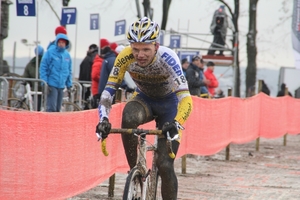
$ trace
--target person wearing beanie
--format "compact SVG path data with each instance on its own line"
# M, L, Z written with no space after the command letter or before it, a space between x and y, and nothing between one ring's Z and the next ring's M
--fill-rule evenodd
M112 50L110 46L107 46L101 49L101 54L103 57L104 58L103 63L101 68L100 77L100 81L98 85L98 94L100 94L100 98L103 91L108 80L109 75L112 69L117 55L116 55L115 51Z
M111 51L110 43L107 39L103 38L101 39L100 40L100 51L101 55L103 55Z
M40 45L39 45L34 49L35 57L32 58L26 66L23 73L22 77L27 78L37 79L36 78L36 56L38 56L38 69L39 71L41 61L44 53L44 48ZM41 104L42 96L40 95L38 95L37 111L40 111L41 109ZM34 82L29 82L31 87L31 90L34 91ZM42 88L40 84L38 84L38 91L42 91ZM39 78L38 76L37 78Z
M93 97L93 101L92 106L93 108L97 108L98 107L98 103L100 98L100 94L98 92L98 87L100 78L100 74L102 66L103 60L102 49L108 48L109 49L110 49L109 44L110 46L110 42L107 39L103 38L101 38L99 42L100 47L100 55L95 55L92 66L91 75L91 82L92 80L91 86L91 90Z
M59 35L57 34L62 34L67 35L67 31L65 27L61 26L57 26L59 27L56 27L55 32L55 36ZM56 40L55 40L51 42L50 42L47 48L48 51L50 48L55 48L56 46ZM69 44L67 48L70 52L70 41Z
M41 62L40 69L40 79L44 80L47 83L48 87L47 98L46 112L60 112L63 96L63 91L66 86L69 90L72 86L72 62L71 57L67 49L69 45L69 40L66 34L59 33L56 37L55 43L55 47L51 47L44 55Z
M55 30L55 36L60 33L67 35L67 33L66 28L62 26L58 26Z
M110 43L110 46L111 50L115 52L116 56L119 54L115 51L118 45L117 43L113 42L114 43Z
M186 77L186 71L189 66L190 63L188 62L187 58L183 58L181 61L181 64L184 76Z

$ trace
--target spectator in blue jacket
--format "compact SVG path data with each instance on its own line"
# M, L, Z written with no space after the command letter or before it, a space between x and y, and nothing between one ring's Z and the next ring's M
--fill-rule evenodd
M55 30L55 36L57 36L59 34L63 34L67 35L67 31L65 27L61 26L58 26ZM48 46L47 49L48 50L51 48L55 48L56 46L56 40L52 41L51 41Z
M69 42L67 35L63 34L57 34L55 42L55 47L49 49L44 55L41 62L40 69L40 78L45 81L48 85L47 99L47 103L46 112L59 112L62 104L63 94L63 90L66 86L69 89L72 85L72 64L71 57L69 53L66 49L68 48Z

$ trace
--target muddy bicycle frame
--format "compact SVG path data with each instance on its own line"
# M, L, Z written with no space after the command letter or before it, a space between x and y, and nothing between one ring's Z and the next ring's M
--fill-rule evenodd
M134 188L132 180L137 176L141 176L140 186L141 188L140 194L141 199L146 200L152 200L156 199L157 193L158 182L159 174L158 170L156 166L156 160L157 146L158 136L163 134L161 130L155 130L133 129L111 129L110 133L134 134L138 139L138 145L137 150L138 148L137 162L134 168L131 169L127 178L124 190L123 196L123 200L132 199L136 192L136 188ZM167 141L166 145L168 150L169 156L174 159L175 155L172 149L172 141L179 139L179 134L175 135L172 139L170 136L168 131L167 134ZM147 151L153 151L153 157L151 169L147 169L146 155ZM150 144L145 138L146 135L154 135L156 136L154 144ZM106 149L105 144L102 143L102 149L104 154L108 155Z

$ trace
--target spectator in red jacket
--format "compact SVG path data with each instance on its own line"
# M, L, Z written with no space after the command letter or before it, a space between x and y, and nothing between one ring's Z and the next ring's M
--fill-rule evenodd
M100 98L100 94L98 94L98 87L100 78L100 74L102 66L103 58L101 55L104 53L106 48L110 46L110 42L107 39L103 38L101 39L100 40L100 44L101 50L100 55L96 55L93 62L91 76L92 81L91 88L92 93L93 97L93 102L92 106L93 108L97 108L98 106L98 102Z
M206 79L210 81L209 85L208 83L207 86L208 90L211 96L214 96L215 94L215 88L217 88L219 84L218 81L215 76L213 72L214 72L214 70L215 64L213 62L209 61L207 64L207 68L205 72L204 73L204 74L206 78Z

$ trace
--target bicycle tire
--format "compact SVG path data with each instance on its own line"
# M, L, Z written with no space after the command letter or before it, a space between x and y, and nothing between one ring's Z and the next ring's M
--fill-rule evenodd
M162 200L161 187L161 179L157 170L156 168L156 170L152 170L150 176L150 180L148 180L147 195L146 195L148 199L158 200Z
M62 103L61 112L69 112L80 111L82 110L78 105L71 102L64 102Z
M17 98L8 98L7 100L7 104L8 110L22 110L20 109L25 110L29 110L29 108L27 104L23 101Z
M142 174L140 170L135 167L136 168L131 169L128 176L127 177L125 186L123 194L123 200L144 200L145 198L145 189L147 188L143 188L146 186L145 182L142 181Z

